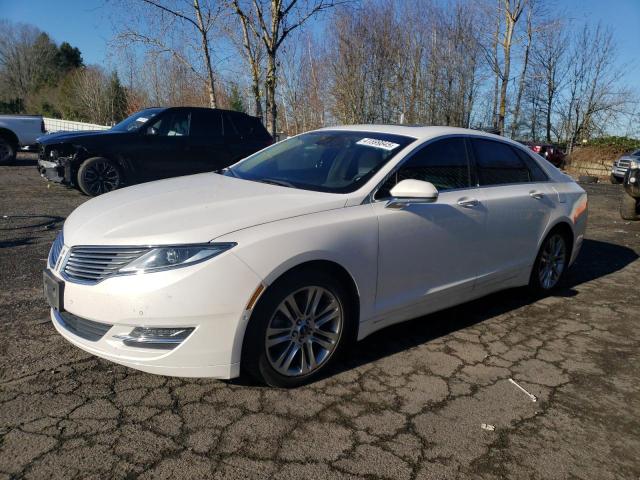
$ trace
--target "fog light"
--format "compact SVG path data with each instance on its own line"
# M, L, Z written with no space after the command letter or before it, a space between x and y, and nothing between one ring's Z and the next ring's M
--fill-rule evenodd
M122 341L127 346L143 348L172 349L181 343L193 332L194 328L190 327L184 328L167 328L145 327L136 327L127 335L117 335L113 337Z

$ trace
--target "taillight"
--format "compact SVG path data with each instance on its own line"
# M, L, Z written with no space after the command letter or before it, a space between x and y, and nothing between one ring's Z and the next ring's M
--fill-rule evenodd
M532 148L534 152L539 153L541 151L541 147L539 146L533 146Z

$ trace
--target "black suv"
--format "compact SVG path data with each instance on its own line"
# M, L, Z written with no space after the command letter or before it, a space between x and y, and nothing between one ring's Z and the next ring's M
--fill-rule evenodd
M269 145L274 141L258 118L239 112L216 109L188 107L172 107L168 108L149 108L136 113L107 130L58 133L39 137L39 152L38 171L47 179L79 187L86 195L95 196L127 185L176 176L220 170Z

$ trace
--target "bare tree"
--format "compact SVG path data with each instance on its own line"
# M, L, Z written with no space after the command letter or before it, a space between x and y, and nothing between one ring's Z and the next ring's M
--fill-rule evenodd
M209 99L209 105L213 108L218 106L216 86L216 79L212 63L212 57L210 46L212 31L218 19L221 9L214 0L193 0L189 11L182 8L182 4L174 1L148 0L140 0L153 10L142 13L140 18L130 14L135 5L130 2L124 2L127 9L126 17L130 20L118 34L117 39L121 45L126 47L129 42L135 42L143 45L151 52L157 54L169 53L202 80L206 86ZM176 33L176 26L179 22L196 34L197 41L188 44L185 49L185 39L192 39L187 31L182 41L172 41ZM191 55L194 50L197 55Z
M504 133L507 97L507 90L510 79L511 55L513 37L516 25L528 0L504 0L503 6L503 10L505 21L505 30L501 38L500 42L503 52L503 67L500 73L500 95L497 127L501 135Z
M535 4L533 0L530 0L527 11L526 34L526 41L524 53L522 61L522 67L519 79L515 103L511 125L511 138L515 138L518 132L520 125L519 125L522 97L524 92L527 72L529 65L530 52L532 47L534 30L533 24L534 8Z
M532 52L534 76L544 87L541 92L542 98L546 142L551 142L551 136L553 128L553 110L556 105L558 95L563 86L568 66L565 61L568 47L570 40L564 32L566 25L556 21L551 27L540 31L539 41L535 44Z
M12 24L7 21L0 20L0 82L6 94L24 99L37 90L42 84L46 82L57 51L56 47L45 33L32 26L23 24Z
M272 134L277 135L277 110L276 91L278 76L278 53L284 42L292 32L302 26L310 19L314 17L319 13L347 0L253 0L244 2L234 2L233 7L238 18L250 28L255 36L260 38L264 45L267 57L266 66L265 89L266 110Z
M586 25L576 36L571 54L572 62L568 73L566 97L563 103L561 113L563 124L563 132L568 142L569 152L579 140L590 138L594 133L601 133L619 116L625 113L627 108L632 107L635 100L629 91L620 85L620 72L615 69L613 64L615 48L611 31L598 24L594 29Z
M250 10L246 12L240 5L239 0L231 0L230 4L234 13L238 18L240 23L242 35L241 43L244 56L249 66L251 74L251 88L254 99L254 103L255 115L263 120L262 95L261 83L263 74L264 46L257 29L252 26L256 24L256 19L249 17L254 13ZM234 38L236 29L231 28L231 37Z

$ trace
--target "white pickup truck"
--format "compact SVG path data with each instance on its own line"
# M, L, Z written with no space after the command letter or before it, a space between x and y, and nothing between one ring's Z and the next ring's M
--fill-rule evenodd
M46 133L44 123L42 116L36 115L0 115L0 164L7 163L13 161L19 148L28 147L36 146L36 139Z

